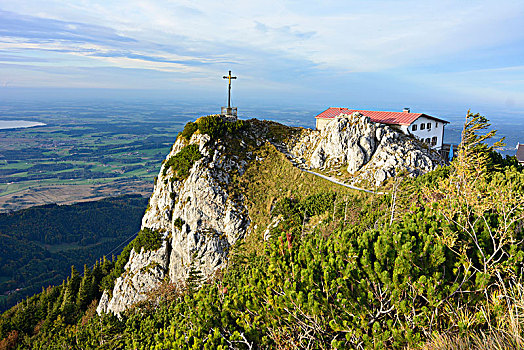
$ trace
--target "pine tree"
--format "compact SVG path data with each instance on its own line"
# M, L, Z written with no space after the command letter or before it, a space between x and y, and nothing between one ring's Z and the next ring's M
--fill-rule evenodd
M77 309L76 302L76 298L81 279L80 275L73 265L71 268L71 275L68 279L63 294L63 298L60 310L67 324L68 323L73 323L77 315L76 314Z
M186 279L186 287L189 293L193 293L194 292L199 288L201 284L203 279L203 275L201 271L197 266L196 263L197 258L197 254L198 253L194 252L191 257L191 260L189 268L188 275Z
M468 110L461 137L461 141L456 159L452 164L452 168L458 178L464 181L470 182L486 175L487 167L489 160L491 151L504 145L503 138L495 143L491 146L487 145L486 141L496 136L496 130L492 130L482 134L490 125L487 118L478 114L473 114Z
M79 289L77 295L76 304L80 310L84 310L88 305L92 297L92 288L91 284L92 280L92 276L89 270L85 264L84 266L84 274L80 283Z
M516 223L521 217L521 213L524 206L524 198L515 183L508 182L507 175L497 176L495 172L489 170L490 153L496 147L502 145L502 140L495 142L493 146L487 146L486 141L495 136L495 131L480 134L490 126L486 118L477 114L473 115L468 111L457 156L452 162L449 176L424 189L425 197L429 205L436 209L444 222L440 230L439 239L460 261L457 278L458 287L450 294L465 293L472 297L480 291L488 295L485 289L489 286L496 288L501 276L516 277L508 261L520 259L516 253L519 232Z

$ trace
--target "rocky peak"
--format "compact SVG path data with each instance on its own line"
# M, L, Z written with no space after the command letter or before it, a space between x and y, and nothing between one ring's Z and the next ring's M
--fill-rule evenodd
M226 156L224 146L218 141L212 141L209 135L196 133L191 136L189 141L179 136L162 165L146 212L142 221L142 227L162 232L165 241L159 251L150 251L132 252L123 274L116 280L112 294L105 291L97 311L120 313L131 305L143 299L164 280L174 281L184 281L191 265L201 271L204 276L212 276L216 270L225 266L229 249L236 241L244 236L250 223L242 198L232 198L227 189L233 170L241 173L246 165L245 161L238 161L232 157ZM197 145L202 157L191 165L187 179L178 179L174 177L174 170L169 167L169 161L189 145Z

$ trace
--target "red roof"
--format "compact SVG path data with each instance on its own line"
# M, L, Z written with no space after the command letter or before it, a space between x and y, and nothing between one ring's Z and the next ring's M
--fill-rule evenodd
M437 118L421 113L400 112L378 111L355 110L346 108L331 107L326 110L315 117L316 118L334 118L341 114L350 114L357 112L369 117L373 122L388 124L405 125L409 125L417 119L422 116L439 121L444 123L448 123L447 121Z

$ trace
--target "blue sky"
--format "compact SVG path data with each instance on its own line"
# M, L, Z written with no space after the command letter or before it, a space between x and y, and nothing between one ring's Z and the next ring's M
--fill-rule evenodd
M524 110L524 0L383 1L279 1L269 0L231 1L45 0L0 0L0 94L18 87L46 89L55 88L78 89L114 89L125 91L159 91L181 99L188 98L224 99L225 83L221 78L230 68L237 77L233 89L235 101L267 103L280 102L346 106L357 108L376 108L442 106L500 109L519 112Z

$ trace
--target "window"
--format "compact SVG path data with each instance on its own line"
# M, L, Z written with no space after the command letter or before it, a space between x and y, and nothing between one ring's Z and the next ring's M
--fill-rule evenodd
M435 146L437 143L437 137L432 137L431 142L431 146Z
M430 138L426 138L425 141L425 143L430 144Z
M431 123L429 123L431 122L427 123L427 129L430 130L431 128Z
M425 125L423 122L420 126L420 130L424 130L425 129Z
M417 126L418 125L414 124L412 126L412 131L417 131Z
M438 122L436 122L436 126L434 127L438 128Z

